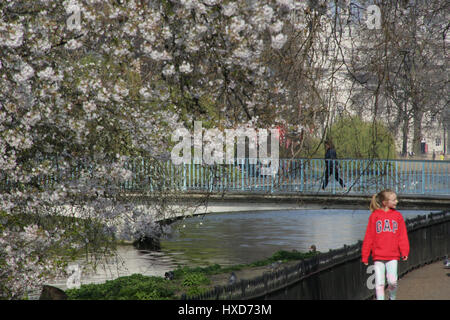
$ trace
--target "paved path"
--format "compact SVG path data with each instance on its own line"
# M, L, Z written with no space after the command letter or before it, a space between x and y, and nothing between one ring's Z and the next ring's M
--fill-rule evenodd
M450 269L445 269L442 260L419 268L408 273L401 278L398 283L397 300L450 300Z

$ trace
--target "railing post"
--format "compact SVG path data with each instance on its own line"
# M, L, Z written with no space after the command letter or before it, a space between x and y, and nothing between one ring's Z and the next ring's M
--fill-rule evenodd
M423 159L422 164L422 194L425 194L425 162Z
M186 179L187 181L186 172L186 165L183 161L183 190L186 191L187 189L187 184L185 183L187 183Z
M393 189L397 194L398 192L398 160L393 160L394 165L393 166L393 171L394 169L393 175L392 173L394 179L393 180Z
M223 171L225 171L222 169L224 169L221 163L216 164L219 166L220 185L223 193L224 190L225 192L225 188L224 177L225 175Z
M349 167L350 174L349 181L351 181L352 190L355 184L354 175L354 160L349 160L350 162L350 167L349 165L350 169Z
M331 178L333 182L332 187L332 194L335 195L336 193L336 181L335 176L336 178L336 172L337 168L336 167L338 163L337 160L332 159L331 167L332 168L328 167L329 171L328 174L329 178L329 182Z
M274 175L270 175L271 184L270 188L270 192L273 193L274 191ZM279 178L280 165L278 165L278 176ZM275 160L279 162L281 160Z
M245 159L241 158L243 159L241 159L242 163L240 167L242 169L240 170L241 172L241 190L243 191L245 190L244 185L244 171L245 173L244 167L244 163Z
M300 173L300 191L304 192L304 175L303 177L304 168L303 159L301 159L300 162L300 169L299 167Z

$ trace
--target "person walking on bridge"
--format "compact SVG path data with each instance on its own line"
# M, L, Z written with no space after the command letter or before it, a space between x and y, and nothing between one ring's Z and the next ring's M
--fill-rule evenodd
M374 261L375 279L375 291L377 300L385 300L385 277L387 278L388 284L389 296L390 300L396 300L398 274L397 276L398 261L401 257L405 262L408 258L410 248L406 226L403 217L401 213L395 210L398 202L396 193L388 189L373 195L370 205L371 213L368 223L361 251L362 261L367 267L370 252Z
M347 189L346 188L343 181L339 176L339 166L336 160L337 158L337 154L334 146L331 140L329 138L325 143L326 152L325 155L325 166L324 179L322 187L324 191L327 186L329 181L329 177L334 171L334 176L337 182L338 181L339 182L342 188Z

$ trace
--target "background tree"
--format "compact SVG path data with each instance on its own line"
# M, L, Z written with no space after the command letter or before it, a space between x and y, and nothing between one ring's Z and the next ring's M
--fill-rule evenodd
M371 122L365 122L356 116L352 117L341 118L331 126L329 134L335 144L336 150L339 155L345 155L345 158L354 159L390 159L395 158L395 145L393 136L386 127L379 120L375 123Z
M422 138L422 126L425 114L439 114L448 101L445 94L448 88L447 70L445 62L447 57L445 40L448 30L448 23L445 18L445 14L448 4L438 0L429 2L411 1L380 1L375 3L381 8L381 29L369 30L365 28L359 28L351 37L351 46L354 50L353 54L343 56L347 69L349 78L355 85L355 89L352 99L352 109L362 116L376 119L384 116L389 127L393 132L397 132L401 127L402 145L402 153L407 154L409 131L413 132L413 150L416 154L420 153L420 145ZM360 1L363 6L370 2Z

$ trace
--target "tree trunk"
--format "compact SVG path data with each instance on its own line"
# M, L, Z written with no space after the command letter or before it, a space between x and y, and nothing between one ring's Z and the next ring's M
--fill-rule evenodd
M416 102L413 102L413 108L414 114L413 119L414 121L413 126L414 130L413 139L413 152L417 155L421 154L422 128L422 124L423 112Z
M407 109L407 102L405 102L405 104L402 114L403 112L403 126L402 131L403 135L402 140L402 155L405 156L407 155L408 149L408 144L409 124L409 119Z

